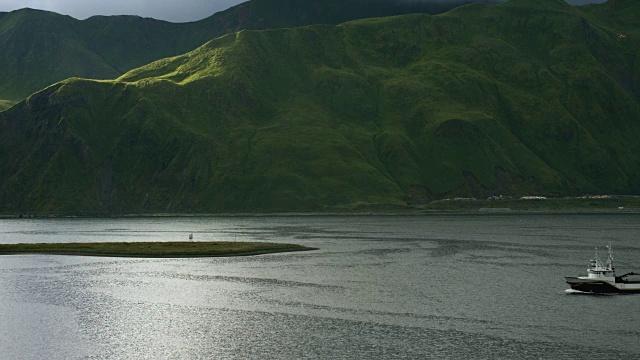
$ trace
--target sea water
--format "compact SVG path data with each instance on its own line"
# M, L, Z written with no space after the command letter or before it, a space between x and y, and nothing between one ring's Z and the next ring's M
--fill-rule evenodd
M59 359L82 358L109 359L302 359L404 359L427 358L475 359L571 359L580 358L623 359L640 358L640 295L592 296L566 294L565 276L584 274L596 247L612 243L618 273L640 270L640 215L538 215L479 215L209 217L195 218L61 219L30 219L0 220L0 243L139 241L187 241L191 232L195 241L262 241L296 243L320 249L312 252L229 258L179 259L136 259L31 255L0 257L0 359Z

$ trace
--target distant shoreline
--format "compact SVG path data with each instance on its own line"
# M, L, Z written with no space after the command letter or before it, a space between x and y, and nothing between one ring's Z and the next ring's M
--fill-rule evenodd
M558 214L569 215L619 215L640 214L640 209L583 209L533 210L515 210L508 208L483 208L475 210L426 210L378 212L371 211L337 212L300 212L252 213L199 213L195 214L175 213L133 214L74 214L0 215L0 219L110 219L159 218L232 218L251 217L256 218L269 217L348 217L369 216L373 217L380 216L417 216L466 215L550 215Z
M397 204L368 204L351 208L328 207L320 210L282 211L253 211L211 213L201 212L178 212L136 213L91 211L36 213L32 214L22 213L0 213L0 218L120 218L219 217L281 217L324 216L406 216L455 215L460 214L471 215L480 214L484 215L499 214L503 215L510 214L631 214L640 213L640 196L603 196L599 197L549 198L539 197L487 199L460 198L441 200L436 200L422 204L403 205Z

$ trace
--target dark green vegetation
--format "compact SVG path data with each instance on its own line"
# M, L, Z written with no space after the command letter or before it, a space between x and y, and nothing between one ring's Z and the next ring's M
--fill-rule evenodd
M5 213L75 213L84 211L109 213L196 212L309 211L417 205L452 196L485 198L491 195L566 195L640 192L640 37L638 1L611 0L606 4L577 9L559 0L512 0L505 4L471 4L439 16L413 15L356 21L338 26L323 25L268 31L244 31L219 38L188 54L159 61L127 73L115 81L68 80L51 86L0 115L0 205Z
M53 13L28 9L0 14L0 98L18 101L55 82L72 77L99 79L113 79L132 69L165 57L178 55L192 50L210 40L225 34L243 29L261 29L290 27L321 23L336 24L355 19L417 12L440 13L471 0L403 2L391 2L384 0L252 0L197 22L178 24L133 16L93 17L83 21Z
M0 255L33 254L72 255L81 256L139 257L151 258L213 257L259 255L264 254L314 250L303 246L288 244L240 242L142 242L138 243L69 243L47 244L12 244L0 245Z
M640 197L632 197L628 198L560 198L540 200L523 200L517 199L488 201L490 200L444 200L434 201L425 206L424 209L435 210L462 211L469 211L486 210L486 211L507 209L517 211L616 211L620 212L629 211L636 211L640 210Z
M4 100L0 100L0 112L5 110L11 107L16 102Z

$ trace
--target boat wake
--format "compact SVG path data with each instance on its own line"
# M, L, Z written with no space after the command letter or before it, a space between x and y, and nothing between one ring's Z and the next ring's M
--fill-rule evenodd
M586 294L588 293L577 290L571 289L567 289L566 288L565 293L570 294Z

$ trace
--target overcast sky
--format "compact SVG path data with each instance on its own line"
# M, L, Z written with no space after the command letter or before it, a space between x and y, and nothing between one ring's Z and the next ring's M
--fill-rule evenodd
M68 15L79 19L83 19L95 15L136 15L177 22L195 21L201 19L245 1L246 0L0 0L0 11L10 11L27 7L46 10ZM572 3L604 2L606 0L568 0Z

